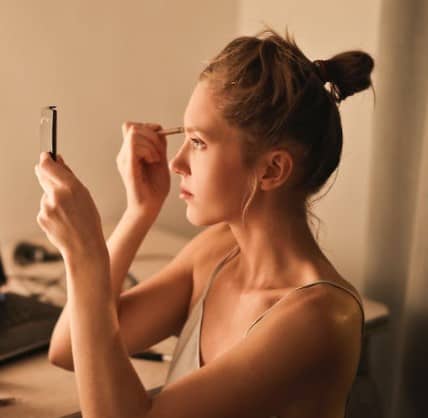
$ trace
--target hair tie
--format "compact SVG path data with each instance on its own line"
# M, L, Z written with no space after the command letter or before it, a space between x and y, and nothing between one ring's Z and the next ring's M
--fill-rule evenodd
M314 63L316 73L322 82L325 83L329 81L330 81L329 78L327 69L326 65L326 61L322 60L317 60L313 61L313 65Z

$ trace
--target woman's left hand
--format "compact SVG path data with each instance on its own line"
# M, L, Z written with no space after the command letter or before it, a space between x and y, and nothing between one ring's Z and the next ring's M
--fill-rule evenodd
M83 259L94 261L105 261L108 256L108 252L102 230L100 216L87 188L81 183L65 163L61 156L57 156L57 161L53 160L47 152L43 152L40 156L39 164L35 165L35 173L44 192L40 204L40 210L37 217L37 221L42 230L46 233L48 239L61 253L66 263L72 259Z

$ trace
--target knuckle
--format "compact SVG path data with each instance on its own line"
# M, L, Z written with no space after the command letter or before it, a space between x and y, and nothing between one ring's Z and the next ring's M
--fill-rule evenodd
M47 213L52 213L60 206L61 202L61 198L60 193L57 192L53 194L51 198L51 204L45 206L45 209Z
M133 124L129 127L128 131L132 136L133 138L136 135L137 131L137 127Z
M43 214L42 214L45 221L54 215L56 209L54 206L50 205L46 205L44 209L44 210Z
M123 160L125 153L126 155L126 151L125 147L122 147L118 154L116 156L116 162L119 162Z
M53 214L54 210L52 206L46 202L41 206L39 216L46 221L49 217Z
M40 162L39 164L42 169L46 169L49 163L48 158L47 158L43 156L42 158L41 156Z
M39 212L36 218L37 222L40 226L44 226L45 224L45 219L43 214L41 213L43 212Z
M126 121L122 123L122 129L126 131L129 129L132 124L130 123L132 122Z
M40 211L46 210L45 209L47 203L45 195L41 198L39 207Z
M74 195L77 190L77 187L75 183L71 183L71 184L64 185L62 188L62 190L61 194L63 199L68 199Z
M73 192L72 188L68 185L64 185L62 186L57 188L54 192L51 199L53 208L57 209L61 206L68 201L73 194Z

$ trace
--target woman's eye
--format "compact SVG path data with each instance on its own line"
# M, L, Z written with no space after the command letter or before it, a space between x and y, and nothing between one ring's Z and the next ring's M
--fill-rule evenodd
M193 138L190 138L191 143L192 141L192 146L197 149L201 149L205 144L201 141L197 139Z

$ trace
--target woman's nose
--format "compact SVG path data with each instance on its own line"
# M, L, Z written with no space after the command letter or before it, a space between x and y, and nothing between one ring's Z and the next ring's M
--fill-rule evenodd
M183 157L181 150L170 160L169 165L169 170L174 172L178 174L185 174L189 173L189 165L188 165Z

